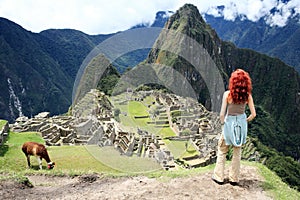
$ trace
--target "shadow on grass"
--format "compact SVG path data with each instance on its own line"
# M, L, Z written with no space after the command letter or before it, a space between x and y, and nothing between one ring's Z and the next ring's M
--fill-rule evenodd
M8 136L4 138L3 145L0 145L0 157L4 157L4 155L5 155L9 148L10 147L6 144L4 143L9 139L10 135L8 135Z
M9 148L9 146L5 144L3 145L1 145L0 148L0 157L4 157L4 156L8 150Z
M30 169L33 170L39 171L40 170L39 165L31 165ZM42 169L43 170L48 170L47 166L44 166L43 164Z
M186 152L191 153L195 153L197 151L195 150L191 150L187 149Z
M262 181L254 179L253 180L243 179L241 181L240 179L238 186L246 189L260 188L261 187L265 190L273 190L275 189L273 185L269 183Z
M261 185L262 186L264 190L274 190L275 189L274 185L273 185L270 183L266 182L262 182Z

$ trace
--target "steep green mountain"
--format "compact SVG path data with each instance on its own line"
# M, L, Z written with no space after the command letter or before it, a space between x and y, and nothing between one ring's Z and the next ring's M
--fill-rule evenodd
M264 53L273 57L279 58L288 64L296 68L296 69L300 74L300 57L298 56L300 51L300 30L299 15L289 19L286 26L282 27L274 26L270 26L262 19L256 22L239 18L234 21L230 21L226 20L222 17L216 17L209 15L205 15L206 22L210 24L217 32L220 37L224 40L233 42L236 45L241 48L249 48L259 52Z
M200 70L196 69L189 61L179 55L189 54L188 57L193 56L194 52L187 49L193 44L186 44L191 41L187 41L189 36L193 39L197 37L196 41L203 45L203 47L212 53L212 51L218 52L218 46L213 44L220 44L221 42L219 38L210 36L217 34L212 30L207 31L208 25L201 16L198 10L192 5L185 5L170 17L164 28L174 31L174 32L170 34L166 31L160 35L149 54L149 55L145 62L148 63L156 63L171 66L188 80L196 92L198 100L209 109L211 109L211 101L209 92L207 87L207 83L201 78ZM175 33L181 34L176 37ZM212 42L212 38L217 40Z
M43 49L54 59L56 60L61 67L62 70L66 72L72 79L75 79L78 70L81 64L84 59L93 48L101 42L108 38L114 34L100 35L88 35L80 31L69 29L49 29L39 33L41 39L38 41Z
M73 85L77 72L82 62L91 50L98 44L104 40L112 36L114 34L100 35L88 35L77 30L65 29L56 30L54 29L47 30L40 33L33 33L24 29L20 26L4 18L0 18L0 44L1 48L0 57L0 67L1 71L0 84L2 89L0 92L0 118L6 119L12 122L13 120L22 115L30 117L42 111L50 111L52 115L61 114L66 112L71 104L71 100Z
M12 120L21 115L31 116L43 110L47 111L51 111L52 114L57 114L67 110L70 103L70 97L71 93L69 89L72 87L72 82L69 75L62 71L59 64L43 49L38 41L40 36L34 33L27 31L20 26L10 21L0 17L0 69L1 73L0 80L1 89L0 94L0 108L1 118Z
M242 68L249 72L252 78L253 84L253 95L257 106L260 106L264 113L270 118L273 123L268 125L263 124L263 120L256 122L262 124L255 124L255 120L249 128L256 130L252 133L259 138L264 138L264 144L274 148L286 155L290 155L296 159L300 159L300 151L299 146L300 142L299 127L300 117L300 77L296 70L277 59L246 49L239 49L232 43L221 41L214 30L204 21L196 7L190 4L186 4L170 17L169 21L166 23L165 28L191 37L204 47L218 68L224 80L225 87L228 82L228 78L233 70L237 68ZM173 38L166 34L161 34L157 40L146 61L148 63L157 63L172 67L187 78L198 96L199 101L204 104L209 109L211 105L207 101L210 95L207 89L199 71L185 59L173 53L160 49L161 46L180 49L180 47L186 47L185 41L180 39ZM187 49L181 49L181 51L187 51Z
M277 130L279 126L274 126L276 123L273 117L271 117L269 113L265 112L261 106L256 106L257 118L253 122L249 123L249 134L248 141L243 148L242 158L248 160L259 162L263 163L270 169L280 176L284 182L288 183L290 186L295 188L300 192L300 163L291 157L285 155L269 145L270 141L274 141L272 143L273 145L282 146L286 145L286 148L290 148L289 144L285 143L284 138L280 138L280 132ZM283 144L279 143L283 142Z

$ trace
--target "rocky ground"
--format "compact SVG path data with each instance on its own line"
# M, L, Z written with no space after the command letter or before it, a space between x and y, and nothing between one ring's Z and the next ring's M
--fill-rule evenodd
M30 183L21 184L10 181L0 182L0 195L1 199L70 199L90 199L104 199L123 200L128 199L132 200L139 199L170 199L174 200L191 199L239 199L256 200L273 199L266 194L260 186L263 180L258 174L255 167L247 166L242 166L241 171L241 179L238 186L233 186L228 183L223 185L219 185L211 180L211 176L212 172L187 177L175 178L150 178L142 176L132 177L111 178L103 177L100 175L84 175L73 178L71 177L54 177L39 175L32 175L28 176Z

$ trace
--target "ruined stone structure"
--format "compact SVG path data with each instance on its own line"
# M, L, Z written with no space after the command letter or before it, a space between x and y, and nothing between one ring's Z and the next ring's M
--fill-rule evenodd
M0 144L1 146L4 142L7 136L8 136L9 126L8 122L6 121L2 127L0 127Z
M156 91L152 93L159 104L159 105L163 105L167 114L170 126L177 136L173 137L169 137L170 140L175 140L190 141L194 147L199 153L199 155L187 158L183 158L182 165L185 167L190 168L204 166L215 162L217 148L218 138L220 134L221 130L221 125L217 114L207 111L205 107L197 102L195 99L189 98L185 98L172 94L164 93L160 93Z
M113 113L113 105L105 94L97 90L93 89L82 98L77 104L72 107L72 115L66 115L50 117L50 113L46 112L41 113L29 119L23 116L17 119L15 123L11 125L11 129L16 132L33 131L40 132L47 145L84 145L95 144L100 147L107 146L114 146L122 155L131 156L136 156L152 158L162 165L162 167L167 170L175 168L175 164L173 155L164 143L161 137L138 128L137 131L125 131L114 118ZM177 136L169 138L171 140L190 140L200 155L188 158L183 158L183 166L188 168L195 167L204 166L213 162L216 156L217 136L220 129L220 125L215 114L209 112L200 104L194 100L180 97L173 94L161 93L157 91L142 91L138 92L134 91L126 98L119 101L119 105L125 105L131 100L143 102L145 98L150 96L154 100L144 105L149 109L155 105L159 114L151 116L155 121L151 124L155 127L159 127L170 126ZM171 115L175 112L180 113L180 115ZM188 131L183 134L184 130Z

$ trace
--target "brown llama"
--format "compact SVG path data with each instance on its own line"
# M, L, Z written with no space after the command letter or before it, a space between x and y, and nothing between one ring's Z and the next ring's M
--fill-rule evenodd
M22 147L22 150L27 158L28 168L30 168L30 156L35 156L37 159L39 164L39 168L42 169L42 159L45 159L48 165L48 169L53 169L55 164L55 163L50 160L46 147L42 144L41 144L34 142L25 142Z

